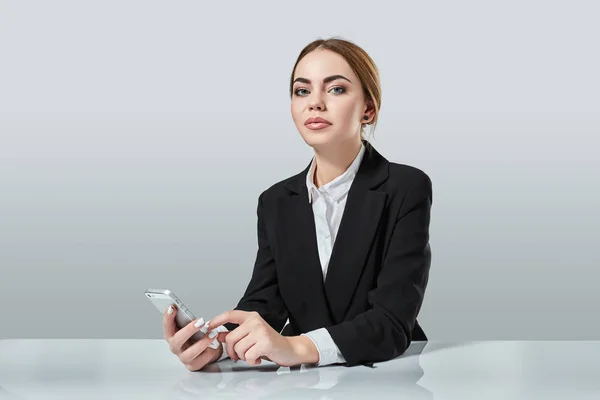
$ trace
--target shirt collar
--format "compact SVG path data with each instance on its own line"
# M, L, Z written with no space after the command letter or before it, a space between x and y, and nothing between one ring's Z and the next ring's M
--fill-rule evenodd
M306 184L308 191L308 200L311 204L314 191L315 192L328 193L335 201L339 201L349 190L355 176L361 163L365 150L364 144L362 144L359 152L352 163L344 173L328 183L317 189L314 182L315 157L313 157L309 170L306 176Z

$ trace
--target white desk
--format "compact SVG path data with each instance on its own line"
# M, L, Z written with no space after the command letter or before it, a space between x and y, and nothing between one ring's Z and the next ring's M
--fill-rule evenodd
M569 399L600 399L600 342L481 342L447 343L440 342L414 343L404 355L394 360L375 364L374 368L337 366L284 368L265 361L260 366L252 367L241 361L235 364L230 360L224 360L202 372L189 372L169 350L165 341L161 340L0 340L0 399L197 399L220 398L245 399L273 398L280 399L388 399L503 399Z

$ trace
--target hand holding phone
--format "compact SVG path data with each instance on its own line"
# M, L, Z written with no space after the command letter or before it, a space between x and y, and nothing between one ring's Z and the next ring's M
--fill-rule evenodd
M169 344L170 349L190 371L195 371L203 368L204 366L220 359L223 354L223 348L216 336L220 330L208 326L201 317L197 320L191 311L169 290L147 289L146 295L163 315L163 329L164 337ZM207 337L206 334L210 328L211 332Z
M165 289L147 289L145 293L146 297L152 302L159 312L163 314L167 311L169 306L173 305L177 310L175 317L176 328L179 330L196 320L195 316L172 291ZM206 329L202 328L191 337L192 343L202 339L207 332ZM217 346L213 343L211 348L216 348Z

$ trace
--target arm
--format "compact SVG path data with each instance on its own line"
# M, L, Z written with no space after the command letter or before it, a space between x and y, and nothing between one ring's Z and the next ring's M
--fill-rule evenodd
M389 360L403 354L411 342L411 333L422 304L428 280L431 258L431 250L429 244L429 234L430 212L432 201L432 189L430 180L426 175L408 193L401 207L393 229L387 254L384 260L377 282L377 286L368 295L370 309L351 320L327 328L332 338L345 358L347 366L353 366L358 364Z
M319 328L312 331L299 335L308 337L312 342L318 353L318 359L317 366L323 366L336 363L345 363L346 361L341 352L333 340L329 332L326 328Z
M254 267L251 279L242 298L234 309L245 311L257 311L265 321L277 332L281 331L288 317L288 312L280 295L277 276L276 265L272 255L266 230L264 214L263 198L264 192L258 198L257 215L258 219L257 224L258 249ZM239 325L227 322L224 326L231 332Z

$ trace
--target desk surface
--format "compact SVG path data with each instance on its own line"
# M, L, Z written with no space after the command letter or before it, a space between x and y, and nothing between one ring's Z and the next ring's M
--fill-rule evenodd
M0 340L0 399L205 399L212 398L255 399L269 398L286 399L346 399L372 397L393 399L517 399L600 399L600 341L574 342L514 342L415 342L401 357L369 367L327 366L323 367L303 366L289 368L263 361L263 365L252 367L242 361L235 363L228 359L212 365L206 371L189 372L170 351L163 340L24 339L20 340Z

